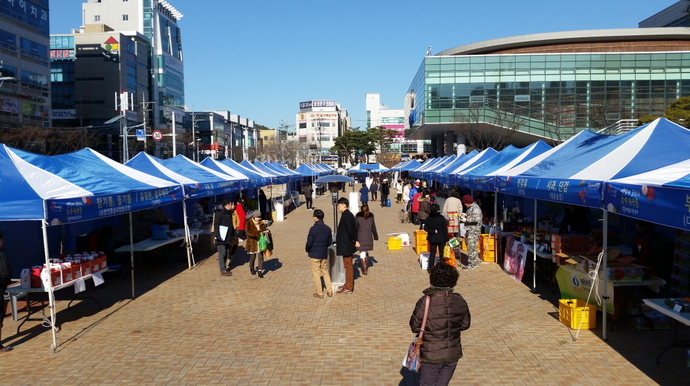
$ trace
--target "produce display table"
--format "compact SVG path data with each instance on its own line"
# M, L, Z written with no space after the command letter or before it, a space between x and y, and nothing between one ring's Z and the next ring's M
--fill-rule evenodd
M31 306L31 296L36 294L47 294L48 292L46 288L26 288L18 286L7 287L6 292L10 294L26 294L26 305L27 315L21 318L17 318L14 322L24 319L17 328L17 334L19 334L21 326L28 320L42 321L45 327L50 329L50 320L45 311L45 302L43 296L41 295L41 308L42 318L30 318L33 313ZM102 273L106 272L109 269L105 268L92 274L85 275L78 279L73 280L53 287L54 292L63 289L74 286L78 282L96 278L94 281L95 285L99 285L103 282ZM91 294L85 282L84 284L84 292L88 295L87 297L95 301L98 305L100 310L102 308L100 302L95 298ZM68 309L78 293L75 290L75 293L68 304ZM13 316L17 310L13 309ZM16 307L16 303L12 306Z
M176 242L184 240L184 232L175 232L173 237L168 237L170 238L160 240L156 240L149 238L133 244L133 252L144 252L154 250L162 246ZM130 245L125 245L120 247L115 250L116 253L125 253L130 252ZM190 237L192 237L200 234L204 231L200 229L190 229Z
M690 326L690 312L677 312L670 308L665 303L665 299L643 299L643 302L648 306L670 317L674 320L674 338L672 343L667 347L661 351L657 357L656 363L659 365L661 356L672 347L690 347L690 342L686 341L679 341L677 335L677 322Z

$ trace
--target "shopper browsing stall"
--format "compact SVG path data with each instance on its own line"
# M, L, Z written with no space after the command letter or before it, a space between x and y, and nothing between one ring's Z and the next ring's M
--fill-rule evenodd
M462 268L470 270L475 269L480 265L478 246L479 239L481 232L481 227L482 213L480 208L471 196L467 195L464 195L461 200L463 205L466 207L466 218L461 216L460 220L464 222L466 230L468 257L468 265Z

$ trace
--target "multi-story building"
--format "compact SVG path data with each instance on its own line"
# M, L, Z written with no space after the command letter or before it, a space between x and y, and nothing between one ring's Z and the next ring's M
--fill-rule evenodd
M177 22L184 16L166 0L131 0L115 1L89 0L82 5L84 24L103 23L108 25L117 31L135 31L147 37L151 43L151 50L150 59L153 81L150 100L155 102L155 113L153 117L153 126L158 130L172 127L173 112L177 115L184 115L185 98L184 93L184 68L181 31Z
M365 93L365 99L367 122L367 128L379 127L383 127L397 132L394 142L391 146L390 152L402 155L418 155L424 153L424 141L420 140L410 140L405 138L405 113L404 109L391 109L381 103L379 93Z
M50 73L49 47L49 0L32 0L30 1L0 1L0 129L19 129L31 127L51 126L49 77Z
M651 16L638 24L640 28L663 27L690 27L690 0L682 0Z
M491 135L506 144L523 146L540 139L556 144L585 129L599 131L645 115L663 115L666 106L677 98L690 95L690 32L686 27L663 28L618 29L545 33L497 39L464 45L425 57L405 97L406 126L416 129L407 138L432 140L432 156L452 153L456 142L458 152L464 151L465 145L479 142Z
M189 139L188 143L193 143L186 152L189 158L200 161L209 156L215 159L222 159L229 158L239 162L245 159L252 160L256 159L258 131L254 128L254 121L226 111L188 111L185 116L185 121L184 125Z
M148 56L150 48L149 39L137 32L115 32L109 26L102 24L89 24L71 34L50 35L52 107L53 125L60 127L88 127L91 134L103 135L94 148L116 160L127 159L138 152L145 149L145 141L130 140L129 153L127 157L123 157L121 136L125 127L146 128L138 124L151 122L147 118L152 113L143 108L150 96L150 70ZM125 116L118 121L108 125L105 123L121 114L120 95L126 92L131 94ZM152 144L153 140L148 138L148 145ZM134 137L134 129L128 133Z
M308 154L305 160L315 162L324 161L324 157L330 163L337 164L337 154L331 154L330 150L335 144L334 140L350 127L350 118L346 109L342 109L340 105L331 100L311 100L313 101L300 102L300 111L296 115L296 123L297 131L302 152Z

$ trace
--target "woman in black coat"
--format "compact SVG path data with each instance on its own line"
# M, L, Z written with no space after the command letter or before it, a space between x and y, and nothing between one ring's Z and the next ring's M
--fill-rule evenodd
M355 216L357 223L357 228L360 256L360 261L363 275L367 275L368 271L368 252L374 249L374 241L379 239L373 213L370 212L368 205L361 205L361 211Z
M268 201L266 196L263 190L261 188L259 191L259 209L261 213L261 219L265 221L270 220L268 221L272 221L272 213L269 201Z
M428 272L430 272L435 264L436 251L441 259L443 255L443 249L448 239L448 233L446 219L438 213L440 209L438 204L432 204L430 207L430 214L426 222L427 239L430 251L429 255Z
M360 246L358 241L357 224L354 216L349 209L349 200L343 197L338 200L337 209L341 214L341 218L338 225L336 237L336 251L338 255L342 256L346 275L346 281L344 285L338 289L337 293L342 294L348 294L353 292L354 286L354 270L352 260L353 255Z

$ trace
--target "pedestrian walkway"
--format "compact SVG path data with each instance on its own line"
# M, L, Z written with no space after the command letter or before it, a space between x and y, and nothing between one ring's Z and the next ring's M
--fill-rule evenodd
M402 205L394 204L390 209L372 205L380 237L372 254L373 265L366 276L356 275L354 294L313 299L313 280L304 247L312 213L302 206L271 226L276 252L265 264L267 271L264 280L250 274L245 254L241 253L233 261L233 277L220 277L214 254L189 271L182 265L160 268L136 279L140 294L135 301L129 300L129 275L107 281L93 293L106 306L101 311L87 299L66 310L67 301L58 301L59 345L56 355L50 352L51 334L37 322L27 322L21 335L16 336L16 324L6 317L2 335L4 344L16 347L12 352L0 354L0 385L416 385L415 374L402 369L401 361L412 338L408 323L415 303L429 283L426 271L421 269L411 248L395 251L386 251L386 235L395 232L414 232L415 225L400 223L398 213ZM495 263L484 263L476 271L461 271L457 291L465 296L472 314L472 327L462 335L464 351L451 385L687 385L690 372L686 365L686 349L674 348L665 354L660 365L655 364L656 355L673 337L672 331L639 331L622 323L616 324L606 343L601 338L601 329L581 332L578 341L573 341L574 332L557 320L557 308L549 301L507 276ZM333 211L330 194L316 197L314 206L325 211L325 223L333 228Z

